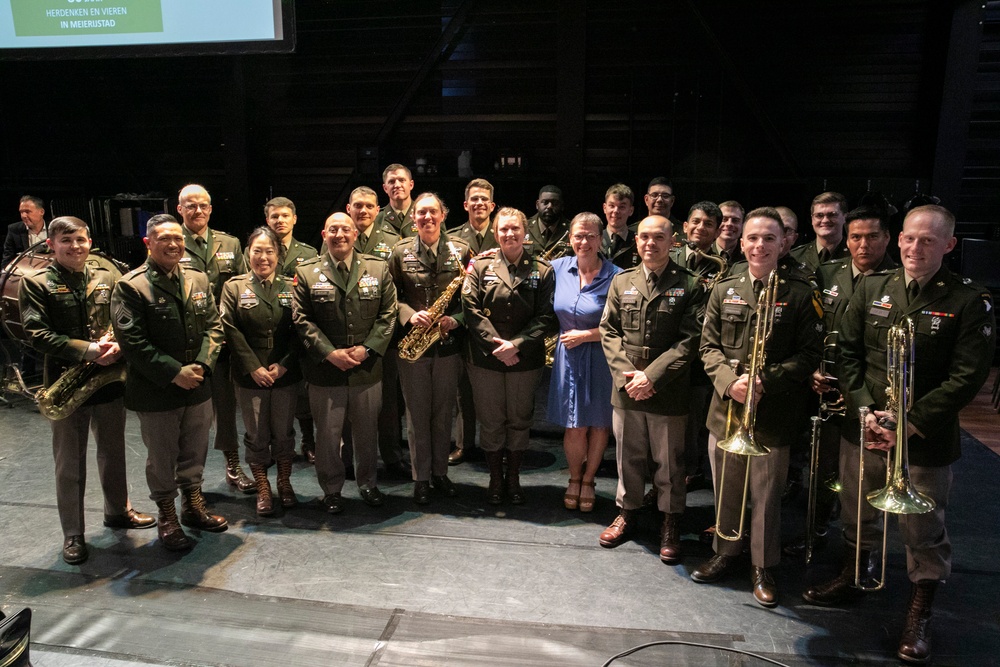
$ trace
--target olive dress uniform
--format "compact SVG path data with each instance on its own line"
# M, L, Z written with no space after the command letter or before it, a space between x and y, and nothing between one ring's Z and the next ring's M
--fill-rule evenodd
M387 468L406 466L402 463L402 440L400 430L400 395L398 365L398 349L391 343L382 358L382 401L379 415L378 438L379 454ZM370 234L359 232L354 251L374 256L387 261L395 244L400 240L400 236L389 223L377 225L373 223L369 228Z
M432 477L446 476L457 385L462 367L461 352L465 336L461 304L457 292L442 313L456 319L460 326L435 343L415 362L400 360L399 373L406 405L412 473L415 481L426 482ZM389 267L398 295L398 315L404 337L412 328L408 320L418 311L429 309L455 278L464 276L465 268L471 257L469 247L465 242L442 231L432 257L417 237L402 239L394 248L389 260Z
M471 252L474 256L478 254L500 247L495 235L495 221L490 220L485 229L481 233L473 228L471 224L467 221L457 228L447 232L452 236L460 238L468 244Z
M468 335L468 370L481 429L480 437L481 447L489 453L502 450L523 451L527 449L534 408L535 392L545 364L545 336L556 331L558 326L553 307L555 280L551 265L523 250L517 264L510 264L498 248L475 258L468 271L462 291L462 302ZM519 362L509 367L491 354L496 347L494 337L511 341L518 350Z
M185 242L185 255L181 262L185 265L199 269L206 274L211 284L215 305L219 304L223 285L229 279L243 272L244 260L240 241L236 237L207 227L204 238L190 232L186 226L182 225ZM236 424L236 405L235 392L231 379L229 350L223 345L211 381L211 387L215 420L215 434L214 449L226 452L238 452L238 436Z
M231 375L245 428L245 459L248 464L266 466L273 461L291 460L294 456L294 434L293 425L297 390L302 377L298 361L299 344L292 321L292 281L276 273L266 286L252 272L229 279L223 287L220 308L220 315L228 346L231 351ZM259 367L267 368L275 363L288 370L269 387L260 387L250 374Z
M820 251L815 240L809 242L792 249L788 254L796 260L806 265L809 272L813 273L823 264L829 261L844 259L851 259L850 250L847 248L846 237L831 251L828 250Z
M602 242L600 252L614 264L624 270L633 268L641 263L636 244L635 231L627 226L627 237L623 238L619 235L611 232L606 228L601 236Z
M340 454L341 437L345 419L349 418L352 425L357 485L363 490L376 488L377 426L381 400L381 357L385 355L395 326L396 292L386 263L380 259L354 252L342 272L337 260L326 252L316 258L302 263L297 269L293 291L293 322L308 355L302 358L302 371L309 386L310 403L317 427L315 464L319 483L326 497L341 493L345 479L345 469ZM347 348L362 344L368 350L368 358L361 364L345 372L325 359L335 349Z
M73 272L53 262L50 266L25 275L19 286L19 300L24 330L32 347L44 355L44 386L49 387L68 368L91 358L91 343L100 339L111 327L111 291L121 274L112 268L86 267L83 272ZM92 430L96 441L98 470L104 498L105 517L123 517L129 514L125 457L125 430L124 384L116 382L101 388L67 418L50 421L53 435L57 506L64 537L84 535L84 498L86 475L88 432Z
M749 497L751 505L750 551L753 566L766 569L778 564L781 555L780 532L781 495L787 475L790 442L798 435L800 421L792 416L805 414L811 399L808 381L820 362L823 332L820 307L810 284L796 279L779 278L772 332L765 345L766 363L758 373L764 389L755 413L754 433L757 442L771 450L767 455L754 457L750 465ZM755 328L758 291L750 270L718 282L708 297L700 350L705 369L715 388L709 412L710 450L715 457L716 497L723 499L725 505L716 509L722 530L733 532L739 524L740 506L748 457L727 454L725 460L725 487L720 484L724 451L716 447L716 442L726 437L728 398L725 392L739 378L729 365L729 359L736 359L747 367ZM721 540L717 535L714 542L715 553L721 556L737 556L744 550L740 541Z
M148 450L146 473L151 499L157 502L170 501L177 496L177 489L200 492L212 418L212 392L208 381L225 338L208 276L200 270L178 265L176 278L172 278L151 260L121 278L112 293L112 311L115 334L127 362L128 376L125 393L125 406L139 414L143 440ZM187 391L172 382L182 367L195 362L205 369L206 381Z
M376 216L373 223L375 229L380 229L384 224L390 226L394 232L398 234L401 238L409 238L417 235L417 229L412 217L414 205L412 201L409 209L402 215L396 211L389 205L382 208Z
M899 515L899 529L906 547L908 576L912 582L946 580L951 573L951 545L944 521L952 479L951 464L960 457L959 411L973 399L986 380L995 348L995 316L991 295L985 288L942 268L920 288L915 299L908 298L904 268L865 277L857 287L840 322L840 384L847 398L848 415L858 415L858 407L885 410L887 385L886 354L888 330L908 316L913 320L915 336L912 405L906 416L920 434L908 438L910 480L914 488L934 500L937 508L925 514ZM848 543L853 548L856 533L860 426L856 419L846 419L841 447L842 495L842 523ZM885 477L885 453L865 449L865 493L883 486ZM876 543L878 511L865 502L862 507L862 549L868 551Z
M524 247L529 253L541 256L546 254L556 245L563 246L550 255L551 258L570 253L571 249L569 243L568 234L571 221L563 217L559 218L550 229L545 225L537 213L527 220L527 224ZM562 254L561 249L565 248L566 252Z
M303 262L318 256L317 250L311 245L298 241L293 237L290 241L288 246L285 250L285 254L283 260L275 273L290 279L294 277L297 266ZM244 272L249 272L248 262Z
M717 262L697 255L690 247L683 245L670 250L670 259L678 266L686 269L694 274L704 281L710 280L716 276L720 267ZM714 246L704 253L704 254L715 256Z
M666 514L679 514L684 511L686 495L684 458L685 428L688 414L691 364L697 353L701 324L700 317L704 302L704 290L696 275L670 261L663 268L651 287L647 269L641 265L616 275L612 281L600 327L603 348L612 374L613 423L619 478L616 499L617 506L628 513L641 507L646 479L651 476L658 493L658 508ZM634 400L624 391L629 379L625 373L643 371L657 392L645 400ZM657 469L647 471L650 457Z

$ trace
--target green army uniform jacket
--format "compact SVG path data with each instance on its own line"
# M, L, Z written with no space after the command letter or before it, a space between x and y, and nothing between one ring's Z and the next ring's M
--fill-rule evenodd
M821 262L815 239L809 242L792 249L788 254L796 260L805 265L809 273L815 273L821 264L826 262ZM830 254L828 261L844 259L851 259L850 252L847 246L845 237L835 249Z
M609 237L607 228L601 233L601 245L600 252L614 264L623 270L627 270L637 266L641 263L637 248L635 231L627 227L627 238L623 239L620 235L614 233Z
M812 372L819 367L823 341L822 309L810 283L793 278L780 277L775 303L772 332L765 345L765 363L758 373L764 390L756 411L755 434L766 447L789 446L803 426L814 394L808 384ZM700 351L705 370L715 388L711 403L707 425L711 433L721 440L725 437L728 404L727 389L747 369L756 323L757 296L749 270L718 282L707 299ZM739 373L734 373L729 364L731 358L742 363ZM735 419L741 414L742 407L734 411Z
M641 265L615 275L612 280L600 326L602 345L612 376L612 404L618 408L669 416L680 416L689 414L691 365L697 353L705 291L696 275L670 261L665 265L652 290L648 284L645 272ZM628 396L625 387L629 380L625 373L643 371L654 386L656 393L648 399L637 401Z
M292 319L293 294L292 281L276 273L266 288L252 272L229 279L223 287L220 308L220 315L228 348L231 352L231 378L238 386L254 389L262 388L251 377L251 372L261 367L266 369L273 363L288 369L272 386L278 388L294 384L301 380L301 372L298 361L300 346Z
M366 236L359 232L358 237L355 243L354 250L363 254L371 255L387 261L395 244L401 239L393 228L389 224L375 225L373 222L373 228L370 235Z
M551 231L546 235L546 227L537 214L527 220L527 231L524 242L524 249L534 255L543 256L556 246L560 246L550 254L549 259L553 259L557 257L572 253L569 243L568 234L571 220L564 218L559 218L553 226Z
M824 323L827 333L837 331L843 314L854 293L856 284L864 278L860 274L855 281L852 266L852 258L827 262L821 265L816 273L816 279L824 312ZM894 269L896 264L887 254L874 272L881 272Z
M54 262L49 266L26 274L20 283L18 296L23 327L32 348L44 355L43 383L47 387L57 380L69 367L83 361L91 343L98 340L111 329L111 293L121 274L109 263L103 267L88 262L84 272L74 273ZM102 403L124 395L124 385L116 382L101 389L87 401L87 405Z
M224 334L207 274L197 269L182 266L180 285L170 278L150 259L142 266L128 273L119 280L112 294L112 315L115 334L126 359L128 371L125 396L126 408L142 412L165 411L198 404L212 397L209 379L224 341ZM182 367L195 362L205 368L206 381L193 390L184 390L172 382Z
M859 283L840 322L840 384L848 404L848 414L857 415L859 406L884 410L888 383L886 351L889 329L909 316L914 322L915 360L913 367L913 403L907 419L924 436L914 435L909 438L909 463L918 466L946 466L960 457L959 411L975 397L987 378L995 347L995 317L991 295L985 288L942 267L921 290L913 303L908 303L903 268L868 276ZM860 430L855 420L844 420L854 425L842 431L845 438L857 445Z
M483 234L481 240L477 231L467 221L457 228L447 232L452 236L460 238L468 244L471 252L474 256L479 254L499 247L495 234L495 221L490 220Z
M442 232L436 250L436 257L432 260L417 237L403 239L396 244L389 260L389 269L396 287L398 302L398 316L401 327L400 337L405 336L412 327L408 321L417 312L430 308L456 277L464 277L466 267L471 257L469 246L462 240ZM459 353L463 348L465 330L461 326L448 332L448 336L436 341L424 355L446 356ZM464 321L459 290L456 290L443 314L453 317L461 325Z
M545 337L559 329L553 308L555 284L554 273L550 264L523 251L513 273L499 248L473 258L462 289L462 300L465 322L468 332L468 359L477 367L500 372L515 372L539 369L545 364ZM512 366L507 366L491 354L497 346L493 337L511 341L518 348L519 362Z
M373 223L378 230L383 224L390 226L401 238L407 238L417 236L417 227L412 217L414 206L414 202L412 202L409 208L402 217L389 205L381 208Z
M222 285L230 278L244 272L244 260L240 242L236 237L217 230L207 229L204 245L182 224L185 243L185 255L181 261L183 265L193 267L205 273L213 287L213 296L217 305L221 294Z
M354 252L348 280L344 281L336 267L338 263L329 253L325 252L317 258L304 262L298 267L293 288L293 322L307 354L301 360L303 374L308 383L320 386L366 386L381 380L381 358L386 353L395 327L396 305L396 291L385 260ZM362 345L368 349L369 356L361 365L343 372L325 358L334 349L347 348Z

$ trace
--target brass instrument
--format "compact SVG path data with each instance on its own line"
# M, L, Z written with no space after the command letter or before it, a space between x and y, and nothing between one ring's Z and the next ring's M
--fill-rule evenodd
M432 320L432 324L425 326L414 325L398 345L399 357L404 360L412 362L418 360L436 341L447 337L447 332L441 331L440 323L452 299L465 280L466 271L460 270L459 274L449 283L441 294L427 310ZM449 247L456 261L461 269L460 256L456 249L449 243Z
M705 288L706 293L710 293L716 284L728 274L729 266L727 260L721 256L704 253L694 242L686 241L681 245L685 245L695 253L699 260L705 259L717 265L718 269L715 275L710 278L698 277Z
M126 378L126 365L124 358L105 366L92 361L80 362L70 367L60 375L58 379L48 387L40 389L35 393L35 399L41 414L51 420L60 420L69 416L104 386L116 382L124 382Z
M723 505L723 495L725 475L725 453L723 458L716 501L717 514L716 535L724 540L735 541L742 539L748 493L750 470L750 457L766 455L770 451L767 447L757 443L754 437L754 426L756 418L756 380L766 361L766 344L772 332L775 306L779 279L776 270L771 272L766 285L758 296L753 346L750 351L749 359L747 392L740 422L735 432L718 442L717 446L725 452L748 457L741 506L739 526L734 534L726 534L722 529L719 519Z
M914 322L907 316L901 323L894 326L888 331L887 346L887 377L888 381L886 410L891 416L880 421L880 426L895 432L896 440L894 448L886 454L887 482L883 488L868 493L865 497L872 506L887 514L920 514L932 511L936 505L934 500L913 488L908 471L908 412L913 406L913 369L915 356ZM865 438L864 420L867 415L867 408L861 414L862 424L860 446L861 467L859 471L858 528L856 539L855 585L864 590L877 590L885 586L886 548L887 530L883 522L882 577L874 585L866 587L860 582L861 558L861 522L860 512L863 489L863 465Z
M818 477L821 424L834 416L842 416L846 414L846 406L844 398L838 388L821 395L818 414L811 418L810 468L806 519L805 560L807 565L811 563L815 542L815 520L819 481ZM836 378L829 375L829 367L835 363L837 331L831 331L824 338L824 348L820 363L819 372L826 380L835 382Z
M545 261L549 261L569 254L572 250L571 246L564 241L569 233L569 229L539 258ZM559 332L545 337L544 341L545 351L545 365L551 368L554 362L554 352L558 342Z

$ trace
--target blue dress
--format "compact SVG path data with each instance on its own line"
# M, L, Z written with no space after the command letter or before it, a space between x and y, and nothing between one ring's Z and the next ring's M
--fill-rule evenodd
M560 340L556 345L548 400L547 421L567 427L595 427L610 428L612 419L611 393L612 379L600 342L585 343L568 351ZM598 274L591 284L581 288L576 256L558 258L552 261L555 277L554 309L558 319L560 332L575 329L585 330L597 327L601 319L612 277L622 270L605 259Z

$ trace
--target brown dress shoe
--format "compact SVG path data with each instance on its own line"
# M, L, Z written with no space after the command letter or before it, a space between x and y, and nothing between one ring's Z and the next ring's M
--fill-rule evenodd
M625 541L629 539L634 528L635 521L632 511L622 509L620 513L611 524L600 534L599 539L600 545L606 548L613 548L618 546Z
M463 462L464 458L464 450L460 448L450 451L448 458L448 462L449 466L458 465Z
M151 528L156 525L156 518L148 514L138 512L131 508L123 515L104 515L104 526L115 529L142 529Z
M157 501L159 512L157 524L159 541L168 551L178 551L190 549L194 543L184 532L178 521L175 504L173 499Z
M898 646L897 657L905 662L917 664L922 664L928 662L931 656L931 646L929 626L932 614L932 605L938 582L929 580L924 580L915 583L912 587L910 604L903 632Z
M855 578L853 565L849 568L845 567L836 577L807 589L802 595L803 599L810 604L827 607L832 606L837 606L855 599L864 593L854 587Z
M756 601L762 606L769 608L773 607L777 605L777 588L774 580L769 571L765 568L753 566L752 573L753 595Z
M716 554L693 571L690 576L693 581L700 583L712 583L720 580L728 573L735 561L735 557L720 555Z
M62 553L63 560L68 564L73 565L82 563L88 559L89 554L83 534L65 537Z
M675 564L680 561L681 553L679 530L680 514L674 513L666 513L661 532L661 541L659 554L661 561L667 564Z

